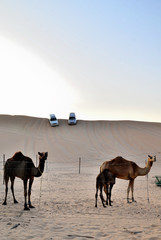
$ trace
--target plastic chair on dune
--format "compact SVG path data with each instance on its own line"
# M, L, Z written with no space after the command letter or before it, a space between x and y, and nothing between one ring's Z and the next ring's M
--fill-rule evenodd
M155 176L155 181L156 185L161 187L161 176Z

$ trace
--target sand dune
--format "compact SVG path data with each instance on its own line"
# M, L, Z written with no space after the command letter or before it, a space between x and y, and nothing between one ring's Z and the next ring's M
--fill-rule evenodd
M10 191L8 195L8 205L4 206L0 205L0 213L1 239L43 239L47 240L52 239L149 239L161 239L161 232L160 228L161 218L161 204L160 199L161 193L161 189L155 185L154 175L161 175L161 123L140 122L130 121L87 121L79 120L77 126L69 126L66 120L59 120L60 126L51 128L48 119L19 116L0 115L0 150L1 160L0 175L2 180L3 172L3 167L2 158L4 153L6 159L12 156L15 152L20 150L26 155L32 158L36 165L36 155L38 151L48 151L49 155L43 176L34 180L32 194L32 203L37 207L28 212L23 211L23 184L21 180L16 179L15 184L15 194L20 204L14 205ZM148 176L148 182L146 177L138 177L135 182L135 190L134 194L137 202L132 204L126 204L126 193L128 181L117 179L116 184L113 189L112 199L114 200L112 207L103 208L100 199L98 201L98 208L94 208L95 182L96 177L99 172L99 168L102 163L119 155L136 162L139 166L144 167L148 154L157 155L157 161L153 166ZM0 199L3 203L4 195L4 185L2 184L0 190ZM79 158L81 158L81 172L79 175ZM148 189L150 204L147 200L147 182L149 189Z

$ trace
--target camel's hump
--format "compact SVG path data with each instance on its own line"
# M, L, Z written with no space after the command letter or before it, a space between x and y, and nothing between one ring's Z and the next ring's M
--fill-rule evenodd
M118 156L115 158L111 160L125 160L122 156Z
M116 163L121 165L125 165L130 163L131 164L135 164L136 166L136 163L132 161L126 159L120 156L117 156L117 157L109 161L111 166L111 163L113 165L114 164L115 166Z
M109 161L111 163L109 164L114 164L115 166L116 162L118 164L122 164L127 162L129 161L125 159L121 156L117 156L117 157Z
M13 155L12 160L17 160L15 161L19 160L22 160L24 158L24 154L23 156L22 152L18 151L20 152L17 152Z

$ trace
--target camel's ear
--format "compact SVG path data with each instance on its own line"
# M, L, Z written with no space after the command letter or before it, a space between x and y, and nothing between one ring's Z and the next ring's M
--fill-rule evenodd
M41 156L43 155L39 152L37 153Z
M48 157L48 152L45 153L46 157Z

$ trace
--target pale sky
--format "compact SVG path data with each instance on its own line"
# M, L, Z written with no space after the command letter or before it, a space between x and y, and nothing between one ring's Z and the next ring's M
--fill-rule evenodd
M48 118L50 113L55 113L58 118L68 118L70 112L75 112L78 119L91 120L133 120L161 122L161 0L155 0L33 0L0 0L0 80L1 86L0 103L0 114L24 115Z

